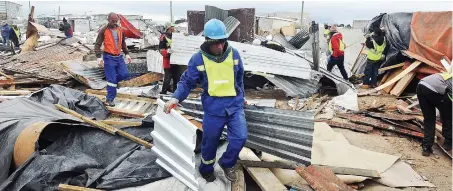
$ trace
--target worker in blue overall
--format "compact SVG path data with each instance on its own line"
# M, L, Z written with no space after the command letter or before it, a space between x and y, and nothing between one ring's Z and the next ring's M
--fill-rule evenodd
M245 144L247 137L247 131L244 110L245 101L243 80L244 70L242 61L238 51L229 45L227 41L228 37L225 26L222 22L216 19L212 19L205 24L204 29L205 42L200 46L200 51L194 54L188 63L188 67L178 83L172 99L165 104L164 111L167 113L179 103L188 97L190 91L197 87L197 82L199 82L204 90L201 97L204 112L203 123L203 133L201 147L201 164L199 170L202 176L207 182L211 182L215 180L214 171L214 164L216 161L216 153L220 137L225 126L227 126L228 144L227 150L218 161L225 174L226 178L232 181L236 180L235 166L237 162L239 154Z

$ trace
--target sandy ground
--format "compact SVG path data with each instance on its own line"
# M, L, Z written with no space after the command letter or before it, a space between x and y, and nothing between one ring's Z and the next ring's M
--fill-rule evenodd
M345 129L334 128L335 131L340 132L345 136L352 145L373 151L394 155L402 155L401 160L407 161L415 171L432 183L438 187L436 188L407 188L401 189L410 191L415 190L423 190L421 191L436 190L443 191L452 190L452 162L450 158L439 149L437 145L433 146L434 154L429 157L425 157L421 155L421 151L420 140L398 135L393 133L379 130L374 130L367 134L352 131ZM376 191L380 190L384 191L393 189L371 182L365 182L365 187L360 190L369 191Z

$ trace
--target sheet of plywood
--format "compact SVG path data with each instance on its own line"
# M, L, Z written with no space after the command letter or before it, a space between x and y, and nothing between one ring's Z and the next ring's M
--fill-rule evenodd
M280 181L269 169L265 168L246 167L246 169L255 181L263 191L281 191L285 190L286 191L287 189ZM239 154L239 158L242 160L249 160L260 161L260 160L251 150L247 148L243 148Z
M415 77L416 73L414 72L410 72L410 73L406 75L397 82L395 86L394 86L390 92L391 95L400 96L401 94L406 88L413 79Z

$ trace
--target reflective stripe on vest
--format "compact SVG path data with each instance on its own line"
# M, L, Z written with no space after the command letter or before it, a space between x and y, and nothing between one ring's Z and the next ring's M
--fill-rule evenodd
M376 61L381 60L382 56L383 56L383 52L386 46L386 41L384 36L384 40L383 44L379 46L375 41L376 40L372 39L373 47L375 48L371 49L368 49L367 53L367 57L369 60Z
M208 81L208 92L210 96L221 97L236 96L236 93L234 85L235 84L234 77L234 68L233 51L230 51L227 58L221 63L217 63L209 59L204 55L202 55L203 60Z
M172 43L172 39L170 39L165 36L165 38L167 41L167 46L170 47L171 47Z
M329 43L329 51L332 52L333 52L332 45L331 41L334 36L340 33L337 33L335 34L330 38ZM344 51L344 44L342 40L340 39L339 38L340 42L340 51Z
M114 29L117 31L118 37L118 44L116 48L115 44L115 41L111 30L107 27L104 33L104 51L110 53L110 54L119 55L121 52L122 45L122 41L123 35L121 30L119 29L121 28Z

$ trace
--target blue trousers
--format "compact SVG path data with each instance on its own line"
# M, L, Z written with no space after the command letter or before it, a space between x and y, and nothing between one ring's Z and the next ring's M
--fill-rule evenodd
M228 144L227 149L219 160L220 165L226 168L230 168L234 166L238 160L239 154L243 147L247 139L247 132L245 116L244 112L245 111L241 110L231 115L225 116L215 116L205 113L203 119L203 134L201 146L202 161L199 170L201 174L206 174L214 172L214 165L216 158L216 153L219 142L220 137L225 125L227 125Z
M364 72L365 76L364 74L363 84L366 85L377 85L377 82L378 70L380 66L380 62L376 61L373 61L367 60L367 64Z
M9 47L10 43L10 37L8 36L2 36L3 41L3 45L8 45Z
M107 82L107 95L106 97L107 101L112 101L115 99L117 92L118 83L123 80L129 79L129 75L128 70L126 64L122 55L118 56L112 56L104 53L103 55L104 65L105 74Z

